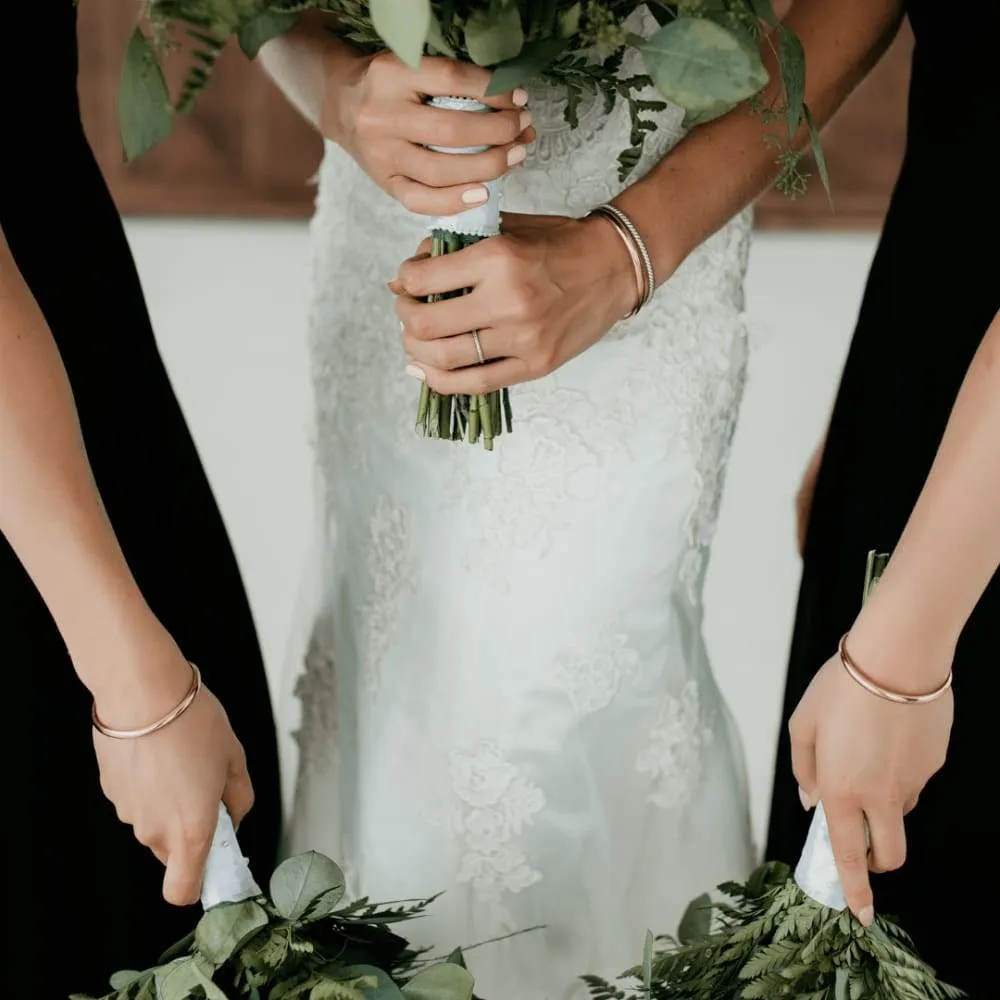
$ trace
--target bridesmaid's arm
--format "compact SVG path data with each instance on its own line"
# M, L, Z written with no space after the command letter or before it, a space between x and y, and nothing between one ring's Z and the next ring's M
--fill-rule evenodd
M53 337L0 232L0 527L44 599L69 650L78 673L109 719L127 720L146 713L154 719L182 699L190 683L190 672L172 641L147 606L129 570L102 505L86 455L69 382Z
M774 149L762 141L760 117L744 104L722 118L694 129L656 168L614 200L616 205L638 223L651 253L659 281L665 281L695 248L771 186L778 172ZM897 32L903 13L901 0L796 0L783 23L797 34L805 50L807 72L805 98L818 128L824 126L880 58ZM780 105L779 76L771 46L766 39L761 50L773 82L763 96L765 104L776 97ZM805 147L809 136L804 125L796 139L797 148Z
M996 314L963 382L930 474L888 566L850 634L851 653L861 666L887 687L905 691L931 690L944 679L961 631L1000 564L1000 313Z

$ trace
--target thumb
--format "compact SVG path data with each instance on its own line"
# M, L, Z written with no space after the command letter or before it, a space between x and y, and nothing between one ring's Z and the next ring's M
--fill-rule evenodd
M799 787L799 797L804 809L810 810L816 806L818 797L817 789L815 731L813 727L801 727L793 716L790 726L792 769Z
M241 751L238 757L232 762L224 791L222 796L222 800L232 819L234 827L238 827L240 823L253 806L255 799L255 795L246 764L245 756Z

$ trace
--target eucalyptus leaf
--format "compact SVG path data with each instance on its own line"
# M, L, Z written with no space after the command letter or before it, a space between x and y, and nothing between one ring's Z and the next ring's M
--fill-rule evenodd
M749 0L750 6L756 16L770 27L774 27L778 25L779 19L775 11L771 0Z
M430 19L426 42L437 54L456 60L459 58L445 36L444 32L436 14L432 11Z
M579 31L582 12L582 7L581 3L577 2L559 14L559 34L561 38L568 40L572 39Z
M366 1000L404 1000L404 995L386 972L373 966L359 965L346 967L340 970L339 977L346 981L374 981L374 985L365 985L363 989Z
M653 972L654 935L651 930L647 930L644 946L642 968L642 980L643 986L647 993L651 991L652 986Z
M695 899L688 905L682 917L678 930L678 939L683 945L692 944L707 937L711 931L712 911L712 901L710 895L705 893Z
M502 94L528 83L540 76L567 48L568 42L564 39L543 39L526 43L518 55L496 67L486 92L488 97Z
M132 970L121 970L111 975L109 982L113 990L121 991L126 989L135 984L141 978L142 973Z
M427 967L402 987L402 992L406 1000L473 1000L474 980L468 970L457 964L443 963Z
M508 0L472 9L465 23L465 43L469 58L479 66L492 67L513 59L520 53L525 43L525 38L518 5Z
M805 90L805 53L801 42L794 33L783 28L779 33L779 55L781 78L785 93L786 115L789 138L793 140L802 122Z
M327 915L333 911L343 898L345 887L344 873L335 862L316 852L307 852L284 861L274 872L270 881L270 894L275 907L282 916L290 920L308 919L315 920Z
M401 60L412 68L418 68L430 27L432 12L430 0L370 0L370 15L373 27L384 42Z
M769 77L758 53L748 51L742 40L724 27L706 18L682 17L664 26L642 44L641 50L646 68L656 87L668 99L696 118L706 112L720 113L720 108L734 106L758 92L768 83Z
M251 900L221 905L208 910L199 921L195 934L195 942L198 952L217 967L228 960L251 938L268 925L269 919L265 910L257 903Z
M298 14L281 11L266 10L259 14L240 28L237 34L238 43L243 53L251 60L256 58L262 46L269 41L282 35L292 28L298 22Z
M820 177L832 208L832 193L827 164L819 132L809 107L804 105L803 110L810 138L810 146ZM868 594L868 586L864 592Z
M126 49L118 100L119 123L124 156L129 162L151 149L171 133L173 121L169 92L159 63L148 40L138 26L132 33Z

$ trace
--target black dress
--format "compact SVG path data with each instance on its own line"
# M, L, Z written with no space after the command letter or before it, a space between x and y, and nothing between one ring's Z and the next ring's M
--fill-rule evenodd
M827 660L859 610L866 553L873 548L889 552L895 546L930 469L966 370L1000 304L1000 263L995 244L1000 228L1000 193L994 169L982 157L981 139L996 128L1000 96L994 41L1000 32L996 4L981 4L970 21L947 13L927 0L913 0L908 9L916 39L905 158L873 265L831 423L810 520L778 753L767 858L794 862L803 844L809 818L800 807L791 770L787 721L816 670ZM981 999L997 995L997 960L989 911L995 896L1000 829L991 800L996 796L997 722L1000 699L1000 579L995 577L965 629L955 659L956 718L947 765L929 785L907 823L909 858L901 872L875 877L876 908L898 916L941 977ZM953 85L960 79L961 98L953 99Z
M280 810L276 744L265 674L250 611L223 524L157 350L134 265L120 221L82 132L77 100L75 16L73 0L32 0L5 11L3 29L8 57L20 46L26 57L0 59L0 91L4 96L4 118L0 138L0 224L19 267L48 321L69 374L96 480L127 559L149 603L224 705L246 750L258 801L239 836L259 874L269 876L276 857ZM6 845L2 887L5 913L3 995L62 1000L71 992L106 993L108 974L117 969L149 966L166 946L189 931L200 910L171 908L161 899L162 866L132 838L100 791L89 726L89 701L45 606L9 547L0 536L0 655L4 675L3 772L6 777L2 808Z

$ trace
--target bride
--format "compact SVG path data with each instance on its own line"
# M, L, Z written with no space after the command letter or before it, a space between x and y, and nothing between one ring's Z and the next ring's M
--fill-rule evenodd
M740 742L710 669L701 630L703 583L748 356L742 299L751 217L740 210L771 179L774 155L760 143L760 120L741 110L685 140L680 108L663 111L628 191L617 180L616 154L630 144L627 110L584 101L577 130L566 128L560 96L542 86L492 99L496 114L476 115L427 107L425 95L480 96L489 76L478 68L430 58L414 73L389 55L365 56L328 34L320 15L266 46L261 58L289 97L328 137L313 228L315 280L311 340L325 528L323 594L303 677L300 771L292 825L293 847L320 849L344 861L354 891L381 899L446 892L418 928L418 941L444 949L543 925L544 929L477 950L470 960L481 995L555 999L571 995L580 973L616 974L636 961L646 928L673 929L687 900L720 880L744 876L754 862ZM515 431L492 452L415 437L416 377L443 391L479 391L515 382ZM484 201L487 182L503 174L504 235L447 259L399 261L420 244L429 214L450 214ZM872 44L863 13L846 3L827 58L810 77L822 121L857 80L859 55ZM644 310L623 323L639 292L626 245L608 219L587 213L612 199L641 231L661 287ZM805 3L795 31L810 45L830 26ZM460 303L422 304L421 295L472 287ZM432 152L427 145L492 147L465 157ZM674 198L694 177L705 195L697 205ZM747 169L735 172L716 146L725 138Z

